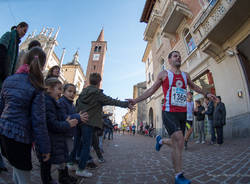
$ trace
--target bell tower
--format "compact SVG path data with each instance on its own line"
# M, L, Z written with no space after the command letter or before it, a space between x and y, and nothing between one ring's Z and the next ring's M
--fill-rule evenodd
M97 40L96 41L92 41L91 44L92 44L88 62L87 70L86 75L86 79L85 86L83 87L87 87L89 84L89 77L91 73L99 73L103 79L104 66L106 50L107 50L107 43L108 42L104 41L104 30L102 29ZM101 89L102 87L102 82L101 80L100 87Z

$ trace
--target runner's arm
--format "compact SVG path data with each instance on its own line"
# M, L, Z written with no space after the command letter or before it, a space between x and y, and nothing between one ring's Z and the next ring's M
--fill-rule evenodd
M162 80L164 73L162 73L165 71L163 71L161 72L160 72L157 78L157 79L153 85L140 96L134 100L134 103L137 103L146 99L154 94L161 85L162 84Z
M212 93L207 93L204 91L197 85L192 81L188 73L186 73L187 78L187 82L191 89L197 92L198 93L202 94L205 98L206 97L214 99L216 98L215 95L211 94Z

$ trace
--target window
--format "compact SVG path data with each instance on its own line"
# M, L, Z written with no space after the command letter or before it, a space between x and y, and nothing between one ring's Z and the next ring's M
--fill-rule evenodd
M101 52L101 46L98 47L98 52Z
M94 69L95 71L96 67L94 64Z
M148 83L152 82L151 81L151 75L149 71L148 76Z
M193 51L196 47L194 40L192 36L189 31L189 29L185 29L184 32L184 41L186 45L188 52L189 53Z
M211 6L215 5L215 4L217 0L207 0L210 5Z
M205 9L209 7L212 7L216 4L217 0L201 0L199 1L201 5L204 9Z
M97 52L98 50L98 46L95 46L94 52Z

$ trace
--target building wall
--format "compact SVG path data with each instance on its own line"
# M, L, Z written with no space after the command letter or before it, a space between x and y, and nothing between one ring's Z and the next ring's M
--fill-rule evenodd
M172 1L162 0L164 1L156 1L156 3L151 14L149 22L145 31L144 36L147 35L146 40L152 45L150 58L152 59L154 76L155 80L160 70L160 62L163 57L167 62L167 56L170 51L175 50L180 51L182 58L181 70L188 72L192 80L196 79L199 76L206 71L208 71L212 74L216 95L220 95L226 106L228 123L225 127L225 135L229 137L234 136L239 136L241 132L245 132L244 135L248 133L250 134L250 126L246 124L244 120L250 119L250 112L249 93L248 88L243 70L237 55L236 46L250 34L250 21L249 16L247 21L241 26L237 30L234 34L221 45L219 45L217 49L221 49L221 55L217 55L220 59L206 51L205 38L209 33L218 23L218 21L224 21L219 17L224 16L225 12L235 1L217 0L213 8L209 7L207 1L203 0L179 0L178 3L184 3L192 14L191 17L186 16L179 24L175 34L169 35L163 34L162 24L167 18L166 16L170 14L170 6ZM156 129L160 130L162 129L161 110L162 89L159 89L147 103L147 113L151 107L154 113L154 120L156 123ZM185 41L184 31L189 28L189 32L193 39L196 46L191 52ZM211 8L211 13L206 15L209 17L204 22L198 29L194 28L197 22L209 8ZM241 99L238 96L238 91L242 91L244 95ZM231 56L226 52L229 48L234 54ZM146 77L150 70L146 63ZM155 19L157 19L159 23L152 23ZM160 43L159 40L159 35L162 35ZM148 35L155 35L149 39ZM151 87L151 85L147 84L147 88ZM166 62L166 68L168 68L168 63ZM149 119L148 114L147 116L147 122ZM158 17L156 18L155 13ZM222 9L225 11L220 11Z

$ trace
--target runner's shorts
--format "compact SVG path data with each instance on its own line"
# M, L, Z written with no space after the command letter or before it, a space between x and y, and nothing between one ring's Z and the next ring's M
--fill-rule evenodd
M193 121L187 120L186 122L186 126L189 130L192 126L193 124Z
M162 111L163 125L164 123L165 128L166 128L169 135L170 136L175 132L181 130L183 132L183 136L184 135L186 123L186 112L172 112Z

